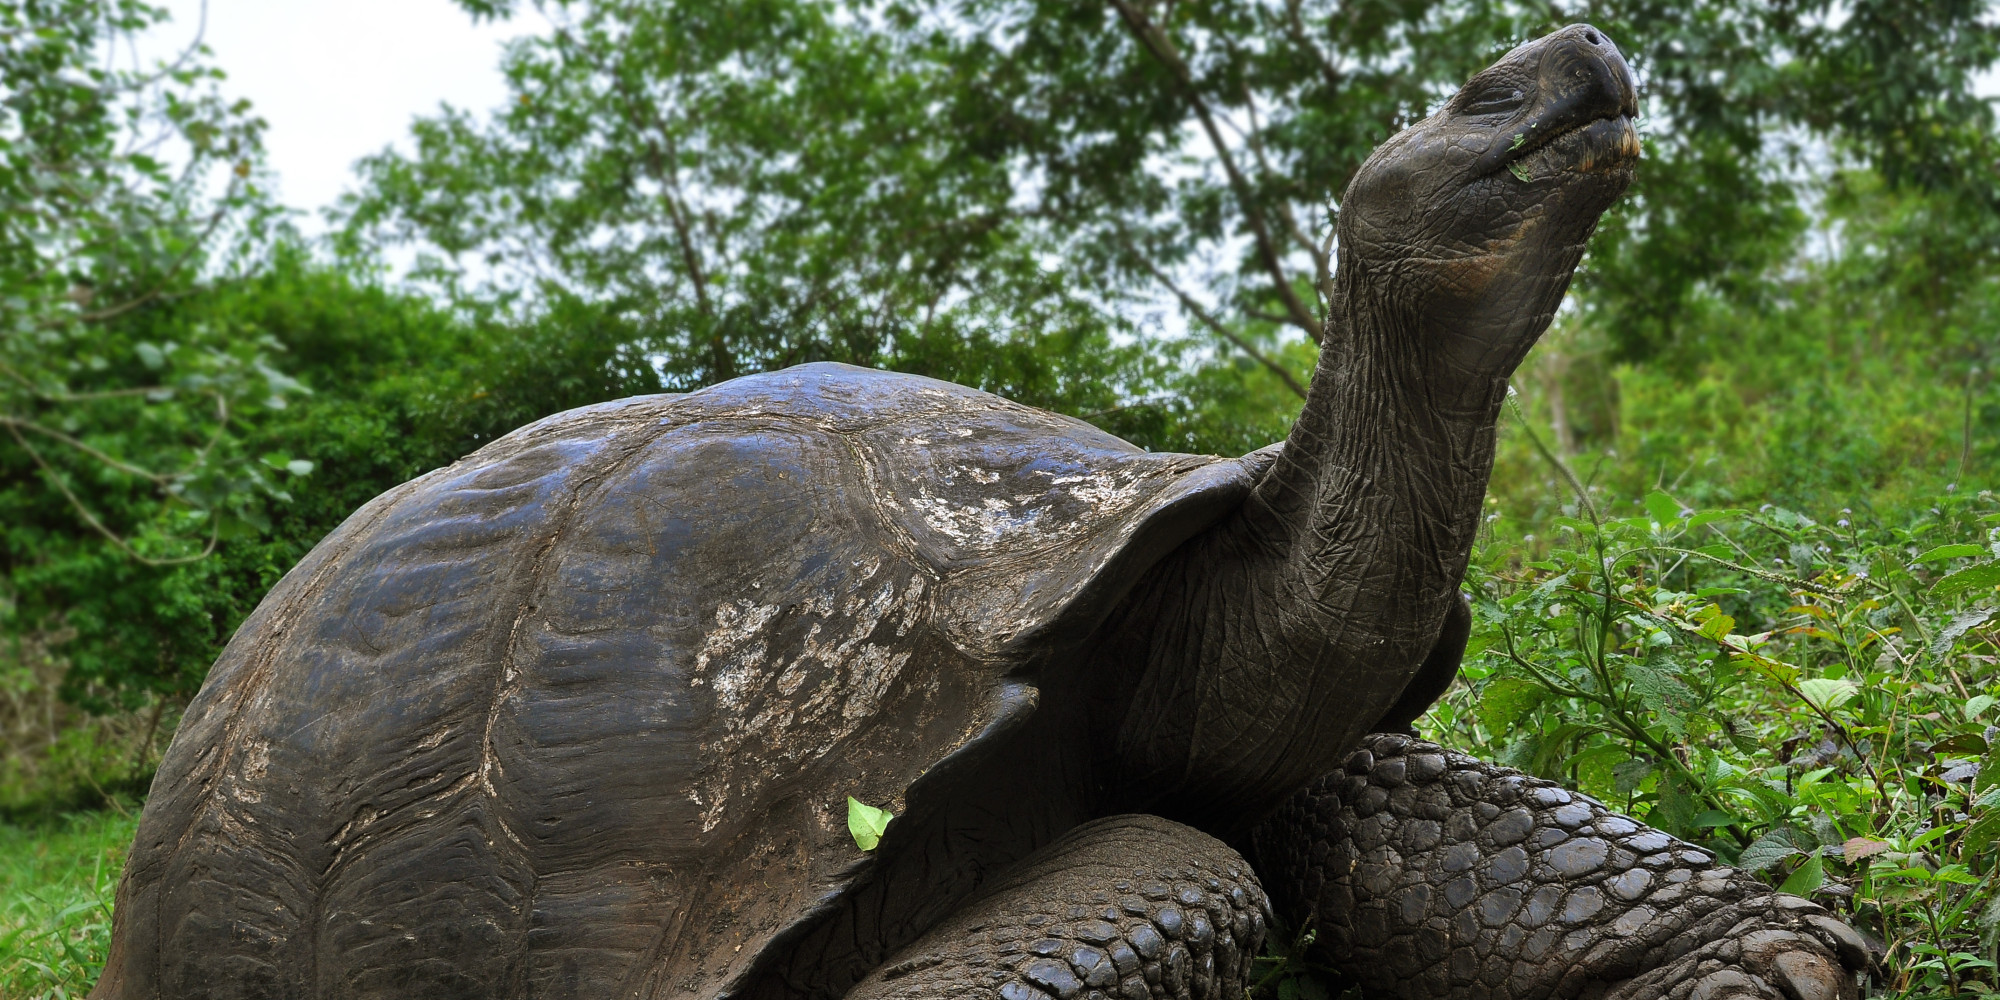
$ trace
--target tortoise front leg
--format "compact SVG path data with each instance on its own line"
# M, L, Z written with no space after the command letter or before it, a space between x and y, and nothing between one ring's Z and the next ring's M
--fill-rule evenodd
M1294 926L1311 919L1319 955L1375 995L1430 1000L1561 1000L1610 996L1635 1000L1720 1000L1736 996L1789 1000L1855 1000L1857 974L1870 960L1859 935L1824 909L1717 863L1710 854L1546 782L1400 735L1375 735L1340 770L1318 780L1253 832L1251 851L1279 915Z
M1227 845L1193 829L1153 816L1127 815L1087 823L1021 861L923 937L892 956L847 995L847 1000L956 1000L971 997L1024 1000L1240 1000L1267 925L1267 902L1249 865Z

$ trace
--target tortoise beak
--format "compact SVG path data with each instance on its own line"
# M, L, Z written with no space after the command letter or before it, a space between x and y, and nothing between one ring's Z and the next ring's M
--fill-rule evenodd
M1566 136L1589 128L1612 139L1605 153L1637 155L1637 141L1630 122L1638 113L1637 93L1630 68L1608 36L1589 25L1577 24L1546 37L1538 42L1537 97L1526 118L1515 122L1475 163L1475 173L1484 177Z

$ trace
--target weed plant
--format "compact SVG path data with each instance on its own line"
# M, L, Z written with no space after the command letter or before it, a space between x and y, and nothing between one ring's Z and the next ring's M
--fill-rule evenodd
M1842 511L1828 523L1781 508L1695 510L1661 490L1644 497L1636 516L1611 517L1568 475L1578 499L1537 535L1508 536L1496 516L1467 576L1477 627L1458 685L1425 720L1427 735L1472 753L1570 784L1652 825L1701 845L1791 893L1813 897L1874 936L1883 956L1879 990L1912 997L1994 992L2000 880L1994 857L2000 822L2000 697L2000 501L1991 492L1949 494L1898 525Z
M74 814L55 822L26 826L0 824L0 1000L81 997L89 990L104 962L109 941L115 887L136 825L135 813L121 805L122 810Z

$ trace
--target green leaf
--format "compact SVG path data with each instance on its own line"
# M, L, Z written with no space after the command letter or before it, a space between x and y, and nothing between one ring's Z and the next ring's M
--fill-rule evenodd
M1690 516L1688 523L1689 528L1698 528L1717 521L1731 519L1745 515L1748 511L1741 509L1722 509L1716 510L1703 511Z
M1607 743L1589 747L1562 761L1558 767L1559 771L1576 775L1578 784L1582 787L1604 787L1615 783L1616 770L1619 765L1630 759L1630 752L1622 745Z
M1644 502L1646 508L1653 521L1662 526L1671 526L1680 520L1681 505L1665 492L1656 490L1647 495Z
M1858 694L1858 687L1850 681L1824 678L1814 678L1798 681L1797 687L1808 702L1822 711L1830 712L1848 703Z
M848 800L848 827L857 847L863 851L872 851L877 847L888 825L896 817L888 811L865 804L849 795Z
M1945 755L1975 755L1985 753L1989 748L1985 739L1977 733L1958 733L1930 745L1929 751L1934 754ZM1968 716L1977 715L1974 705L1984 698L1984 703L1976 705L1979 711L1990 705L1993 699L1986 696L1977 696L1966 703Z
M1819 854L1812 854L1779 886L1779 891L1807 898L1825 882L1824 864Z
M294 459L285 463L285 469L293 475L298 476L308 475L314 470L315 466L311 460Z
M1991 745L1981 763L1981 770L1974 783L1973 794L1978 795L2000 785L2000 745Z
M1710 639L1719 641L1732 633L1736 623L1734 618L1725 614L1715 614L1702 623L1699 630L1702 635Z
M1933 597L1939 599L1948 599L1963 593L1991 589L2000 585L2000 563L1987 563L1967 568L1946 576L1932 586L1930 592Z
M1976 557L1985 555L1986 551L1983 547L1973 544L1956 543L1937 546L1917 556L1913 561L1919 563L1938 561L1955 558Z
M1977 919L1977 923L1983 948L1990 953L2000 941L2000 896L1997 896L1986 905Z
M1773 830L1758 839L1744 849L1738 861L1738 867L1751 871L1762 871L1767 870L1785 858L1802 852L1792 841L1789 832L1782 830Z
M1948 654L1960 639L1968 632L1989 620L2000 608L1983 606L1966 610L1954 615L1951 621L1942 629L1929 648L1932 657L1942 657Z
M1681 777L1671 772L1662 774L1657 784L1657 801L1647 820L1653 825L1671 833L1690 830L1691 821L1698 808L1697 802Z
M1731 825L1737 820L1728 813L1717 810L1708 810L1700 813L1693 820L1691 825L1696 828L1707 829L1717 828Z
M1623 666L1624 675L1645 706L1658 714L1662 723L1677 736L1686 736L1686 718L1699 708L1699 700L1694 691L1677 677L1660 659L1632 660Z
M1962 844L1961 851L1963 857L1971 858L1981 853L1997 839L2000 839L2000 812L1989 810L1967 828ZM1982 768L1982 778L1986 777Z
M1482 694L1478 710L1479 721L1491 734L1498 736L1506 732L1523 716L1542 704L1550 693L1538 683L1524 678L1504 677L1489 682Z
M1929 869L1920 866L1912 865L1894 871L1876 875L1877 879L1902 879L1920 882L1930 882L1934 880L1936 874Z
M1654 762L1648 758L1635 757L1614 766L1614 789L1620 794L1629 796L1637 792L1644 781L1654 770Z
M1964 865L1958 864L1949 864L1941 867L1933 873L1933 881L1964 885L1976 885L1982 882L1980 878L1970 873Z

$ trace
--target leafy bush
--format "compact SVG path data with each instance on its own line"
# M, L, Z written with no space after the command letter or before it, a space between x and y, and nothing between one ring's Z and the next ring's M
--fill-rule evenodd
M1552 519L1543 534L1511 535L1496 513L1467 575L1477 626L1459 685L1425 720L1430 736L1577 788L1799 894L1813 896L1880 938L1889 990L1911 996L1992 990L2000 910L1994 853L2000 837L2000 730L1990 726L2000 697L2000 499L1990 492L1948 495L1900 523L1843 511L1826 522L1781 508L1695 510L1656 490L1620 513L1583 498ZM1562 467L1578 498L1590 496Z

